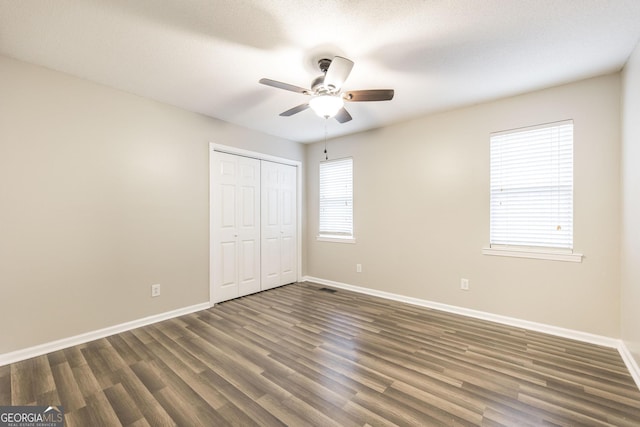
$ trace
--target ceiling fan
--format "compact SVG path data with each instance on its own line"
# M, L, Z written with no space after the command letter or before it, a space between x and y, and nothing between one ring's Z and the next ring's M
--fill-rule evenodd
M319 69L323 74L312 81L311 89L307 89L297 86L265 78L260 79L258 83L311 96L310 102L301 104L281 113L280 116L288 117L310 108L320 116L326 118L335 117L338 122L343 123L350 121L352 117L344 107L344 102L386 101L393 99L394 89L383 89L342 91L342 86L348 77L354 65L353 61L336 55L332 60L324 58L318 61Z

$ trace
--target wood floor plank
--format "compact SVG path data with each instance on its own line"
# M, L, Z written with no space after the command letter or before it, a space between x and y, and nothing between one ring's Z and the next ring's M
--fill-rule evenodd
M541 425L542 421L539 419L531 418L523 416L523 414L513 410L509 409L503 412L495 408L490 407L485 411L481 425L502 426L535 427Z
M127 365L131 365L140 361L143 360L131 347L124 339L122 335L115 335L106 338Z
M396 399L391 395L375 392L359 392L352 400L354 403L374 413L375 413L397 425L402 426L432 426L441 425L438 419L434 418L427 414L415 409L403 402Z
M51 353L47 354L48 361L50 366L52 367L58 364L63 363L68 363L68 362L63 350L59 350L61 351L55 351Z
M165 335L162 330L156 329L152 326L148 328L150 334L155 338L155 342L145 346L152 351L157 360L159 352L163 353L161 359L166 361L170 360L175 366L179 368L181 373L188 373L186 372L196 373L201 372L207 369L207 365L188 351L182 345L176 345L176 343L185 339L185 337L180 337L172 339Z
M113 369L115 364L106 359L104 354L101 352L102 344L98 342L99 340L87 344L81 351L91 370L93 375L99 383L101 390L112 386L116 383L113 377L114 372L118 372L118 369Z
M291 411L297 415L295 416L302 418L311 425L316 426L338 427L342 427L341 424L333 419L333 414L326 414L312 406L310 406L299 398L293 395L289 398L284 400L282 404Z
M11 406L11 401L12 390L11 383L12 378L11 375L11 365L7 365L0 367L0 406Z
M126 369L117 372L114 377L117 379L117 383L122 385L132 401L144 416L148 423L154 426L174 426L175 422L139 379L131 370Z
M202 374L209 381L216 384L218 388L232 404L241 409L253 420L259 424L264 425L273 425L277 426L285 424L264 408L257 403L259 399L255 400L245 394L231 383L213 371L206 371Z
M124 426L132 425L141 420L145 417L128 394L121 383L118 384L103 391L109 401L119 419L120 423Z
M278 385L287 390L293 395L310 407L315 409L324 414L332 414L332 419L340 425L345 427L352 426L358 426L357 421L352 419L349 415L340 410L352 396L350 395L343 395L334 392L329 388L322 384L316 382L303 375L298 374L294 374L287 377L276 376L269 373L265 372L263 376Z
M590 414L586 414L579 411L575 411L569 408L562 407L562 405L553 401L546 399L541 399L524 394L519 396L519 400L527 405L546 410L549 413L554 414L553 421L563 418L566 420L563 424L568 425L579 425L602 426L607 426L612 427L613 425L603 420L592 417Z
M141 332L139 331L144 328L139 328L139 329L128 331L118 334L122 339L133 351L137 357L135 358L138 360L152 360L155 356L152 352L138 336Z
M362 424L367 426L376 427L386 427L399 426L396 424L377 413L367 409L359 405L352 400L350 400L342 409L353 417L357 419L361 420Z
M242 426L260 426L257 421L254 420L240 408L230 403L229 402L217 411L220 415L225 421L225 425ZM211 424L216 426L219 424ZM270 413L272 411L267 411Z
M191 344L190 348L195 354L199 355L203 359L208 359L212 354L215 360L209 363L209 369L229 383L238 391L252 399L257 399L263 395L269 393L277 394L278 396L283 393L280 389L264 379L265 378L259 374L263 372L257 373L243 364L236 364L233 358L228 356L202 340L191 340Z
M70 367L75 368L80 366L87 365L86 358L85 360L84 356L81 351L84 346L81 345L72 347L63 350L65 359L69 363Z
M154 395L158 402L167 412L176 423L177 425L182 426L194 425L197 426L222 426L229 425L221 415L215 411L201 411L197 405L192 405L188 398L182 395L175 390L169 387L164 388L156 391Z
M118 426L122 425L113 406L111 404L104 393L100 392L87 397L87 406L86 406L80 410L85 410L91 420L91 424L87 424L85 425L101 426L99 425L110 426Z
M278 399L270 395L264 395L257 400L258 404L264 408L285 424L290 426L305 427L310 427L314 425L311 422L298 416L291 408L285 405Z
M398 383L397 386L393 386L386 390L384 394L414 410L419 414L423 414L438 421L439 424L446 425L469 426L479 425L483 417L484 408L480 411L476 412L457 405L456 403L446 399L443 399L429 393L414 388L406 384Z
M32 405L36 404L38 396L55 389L55 386L49 365L46 356L41 356L19 362L12 365L11 374L11 381L12 405L22 404L27 405Z
M338 373L325 365L320 365L310 360L295 354L291 354L285 349L280 352L273 351L270 357L291 368L297 373L302 375L316 383L327 387L343 396L351 396L356 394L360 387L359 384L347 377Z
M604 405L602 401L597 401L598 405L593 405L596 401L585 398L585 394L571 394L543 387L537 387L524 384L520 388L520 395L542 400L546 400L551 398L559 405L568 410L579 413L604 422L609 422L616 421L616 425L625 425L622 420L640 417L640 410L636 408L620 406L614 408L615 405Z
M64 405L67 426L218 426L237 425L282 426L409 426L509 426L636 426L640 425L640 393L617 350L536 332L345 291L323 292L318 284L297 283L226 302L209 309L5 366L0 367L0 405Z
M87 404L80 388L74 377L73 372L69 364L65 362L66 363L59 363L51 367L57 393L61 400L65 402L65 410L72 411L83 407Z
M83 396L89 396L95 393L99 392L104 389L100 385L95 377L93 372L88 364L84 364L72 368L73 377L79 388Z

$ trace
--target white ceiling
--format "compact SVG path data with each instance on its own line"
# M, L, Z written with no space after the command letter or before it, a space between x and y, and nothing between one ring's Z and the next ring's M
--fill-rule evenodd
M354 120L342 125L331 119L327 124L330 137L352 133L440 111L620 70L640 38L640 0L188 0L0 0L0 53L263 132L299 142L322 140L325 133L325 120L308 110L287 118L277 114L307 100L306 96L257 84L262 76L308 88L313 78L320 74L314 62L321 57L343 55L356 63L344 89L394 88L396 97L390 102L352 103L346 105Z

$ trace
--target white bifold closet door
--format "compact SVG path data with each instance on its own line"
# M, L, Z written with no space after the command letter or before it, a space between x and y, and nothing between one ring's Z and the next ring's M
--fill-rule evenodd
M261 231L260 222L260 160L218 152L213 153L212 177L215 187L212 192L211 208L212 212L211 218L212 236L211 272L213 280L214 302L219 302L261 291L260 269L260 259L261 255L260 244Z
M210 264L212 285L211 303L224 301L297 281L298 252L297 223L297 167L284 164L231 154L213 151L211 167L211 245Z
M261 271L262 282L261 286L263 290L295 282L297 277L297 171L295 166L288 165L267 161L262 161L261 170Z

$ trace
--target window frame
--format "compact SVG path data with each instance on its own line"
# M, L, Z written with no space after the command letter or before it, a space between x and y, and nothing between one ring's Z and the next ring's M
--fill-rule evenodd
M354 204L354 162L352 157L344 157L340 158L322 161L319 163L318 174L318 232L316 237L316 241L340 243L355 243ZM351 195L350 203L351 207L351 234L346 234L327 232L321 232L320 228L321 218L322 218L321 183L322 165L333 162L345 161L350 160L351 174L351 181L350 185Z
M570 248L550 245L546 246L542 245L530 246L513 243L492 243L492 227L496 224L493 215L494 211L493 207L494 197L492 186L494 177L490 176L490 183L489 196L490 210L489 214L490 218L489 245L481 250L484 255L504 256L513 257L575 262L582 262L582 254L574 252L574 247L573 243L574 235L573 201L574 195L574 190L573 183L575 174L574 171L573 149L574 145L574 127L573 120L563 120L557 122L547 123L503 131L490 133L490 163L489 167L491 175L495 170L494 163L492 163L493 148L494 138L498 138L506 135L512 135L523 134L521 142L524 142L525 134L541 129L555 128L571 124L571 194L571 225ZM515 198L519 195L530 193L515 193Z

